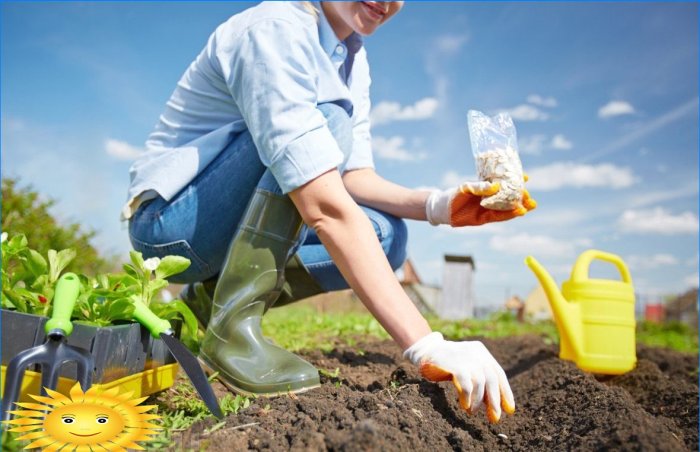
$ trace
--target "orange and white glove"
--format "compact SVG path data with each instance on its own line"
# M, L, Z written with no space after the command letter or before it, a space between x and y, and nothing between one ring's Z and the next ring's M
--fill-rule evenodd
M494 195L500 190L500 184L483 181L477 182L467 182L455 188L447 190L433 190L426 201L426 215L429 222L433 225L446 224L454 227L463 226L475 226L493 222L504 221L524 215L529 211L535 208L537 204L530 196L528 190L523 190L521 203L514 210L502 211L484 208L480 204L482 198Z
M404 352L404 357L420 367L420 371L423 377L434 382L451 380L457 389L460 406L470 414L476 413L483 403L486 407L487 418L492 423L497 423L501 416L501 407L508 415L515 412L514 398L505 373L495 359L480 341L466 341L460 342L446 341L440 332L434 332L419 340Z

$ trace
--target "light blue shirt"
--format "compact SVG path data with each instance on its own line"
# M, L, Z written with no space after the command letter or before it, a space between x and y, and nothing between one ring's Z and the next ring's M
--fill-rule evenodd
M179 81L146 144L147 151L135 161L130 170L131 183L122 217L127 220L143 201L159 195L168 201L192 181L241 131L249 130L264 165L268 167L286 194L333 168L345 171L373 166L369 120L370 101L369 96L370 79L366 53L359 35L353 34L342 43L338 40L317 3L318 19L298 2L264 2L232 17L216 29L201 52ZM343 106L353 117L353 150L346 160L326 125L326 120L316 106L327 101Z

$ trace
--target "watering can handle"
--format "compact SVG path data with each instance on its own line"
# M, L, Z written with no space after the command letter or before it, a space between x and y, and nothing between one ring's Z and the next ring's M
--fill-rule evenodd
M617 255L598 250L591 249L582 253L577 260L572 270L571 281L580 281L589 279L588 269L591 263L594 259L602 260L614 264L617 268L621 275L623 282L630 284L632 283L629 271L623 260Z
M47 335L54 331L59 330L63 332L65 336L70 335L73 329L72 321L70 321L75 303L79 295L80 287L80 282L78 276L73 273L66 273L59 278L56 287L52 303L53 307L52 315L45 325L45 331Z

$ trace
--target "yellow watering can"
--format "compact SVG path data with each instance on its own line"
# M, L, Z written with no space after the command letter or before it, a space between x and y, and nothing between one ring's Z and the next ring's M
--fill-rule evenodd
M545 291L553 311L560 338L560 358L575 362L578 367L587 372L616 375L632 370L636 364L635 323L634 305L635 296L630 274L625 264L619 256L598 250L587 250L579 256L572 270L570 280L563 283L561 293L557 287L556 282L534 257L528 256L525 262L535 274ZM621 275L622 281L589 278L589 267L594 258L614 264Z

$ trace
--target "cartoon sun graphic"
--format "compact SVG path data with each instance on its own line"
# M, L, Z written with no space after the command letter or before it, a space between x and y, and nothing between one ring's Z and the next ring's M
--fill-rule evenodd
M95 387L83 392L78 382L71 389L68 397L47 388L48 397L31 395L38 403L16 403L25 410L10 411L17 417L7 422L17 426L7 430L13 432L29 432L17 438L19 440L34 440L24 449L41 448L45 451L55 451L67 446L65 450L88 451L97 450L126 451L126 448L144 450L135 442L148 440L162 427L148 422L160 417L153 414L147 414L155 405L137 406L148 397L130 400L131 392L119 394L119 388L113 388L99 393Z

